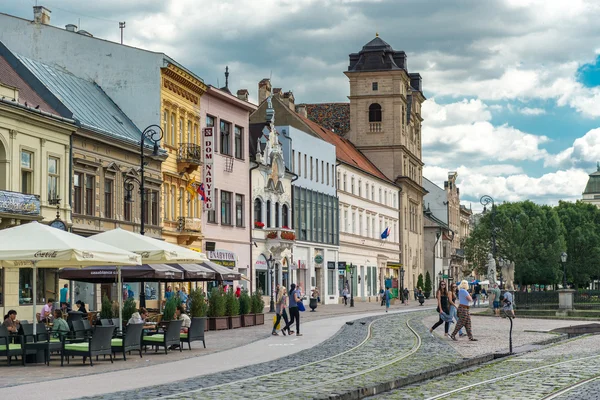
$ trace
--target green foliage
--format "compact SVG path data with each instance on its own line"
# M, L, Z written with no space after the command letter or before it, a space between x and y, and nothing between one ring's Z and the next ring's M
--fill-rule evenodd
M206 317L207 315L208 306L206 300L205 295L201 288L191 290L189 295L190 307L189 313L191 317Z
M134 298L130 297L124 302L122 311L123 321L127 322L131 318L132 314L136 312L137 311L137 307L136 302Z
M221 317L225 316L226 309L225 306L225 296L223 292L218 288L212 288L209 300L208 315L210 317Z
M426 271L424 288L424 292L427 293L431 293L432 288L432 284L431 277L429 271Z
M256 290L252 296L251 301L251 313L254 314L260 314L264 313L264 302L262 298L262 293L260 290Z
M162 321L170 321L174 319L177 306L181 303L180 302L177 298L173 297L170 299L166 301L163 311Z
M422 290L424 289L423 274L419 274L418 277L417 284L417 288Z
M234 293L233 288L230 288L228 292L225 296L225 315L230 316L235 316L239 315L239 302L237 298Z
M251 307L251 298L247 290L243 290L241 293L239 300L239 311L240 315L246 315L250 313Z
M108 319L113 318L113 308L112 304L107 295L104 295L102 299L102 303L101 307L100 316L101 319Z

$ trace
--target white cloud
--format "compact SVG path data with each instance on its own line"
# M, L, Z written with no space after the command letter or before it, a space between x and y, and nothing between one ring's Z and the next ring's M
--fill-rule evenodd
M524 115L533 116L541 115L546 113L546 111L544 109L540 108L533 108L525 107L520 109L519 108L519 112Z
M575 167L589 169L600 160L600 127L589 131L583 136L575 140L572 146L557 154L547 156L545 160L545 166L566 168Z

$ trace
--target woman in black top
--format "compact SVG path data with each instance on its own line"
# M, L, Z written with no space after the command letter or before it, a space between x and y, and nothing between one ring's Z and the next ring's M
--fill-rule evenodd
M436 295L438 304L437 310L440 314L438 322L435 323L430 330L430 333L433 337L433 330L434 330L444 322L445 336L448 336L450 321L445 321L442 317L442 312L446 314L449 318L450 312L448 293L445 281L441 281L439 285L438 290Z
M85 303L84 303L80 300L79 299L76 303L76 304L78 307L78 311L83 313L87 314L87 311L85 307Z

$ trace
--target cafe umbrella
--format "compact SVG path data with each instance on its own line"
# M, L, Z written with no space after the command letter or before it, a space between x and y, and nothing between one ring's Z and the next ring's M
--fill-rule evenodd
M141 265L141 256L109 245L91 241L83 237L36 222L31 222L18 226L0 230L0 266L10 268L33 268L33 320L36 321L37 289L37 268L84 267L100 265ZM33 325L35 335L36 324Z

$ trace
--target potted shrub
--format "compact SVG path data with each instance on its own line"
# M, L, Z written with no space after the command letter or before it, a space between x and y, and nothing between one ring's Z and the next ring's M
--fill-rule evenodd
M265 224L259 221L255 221L254 224L255 228L261 229L264 228Z
M204 292L198 288L190 291L189 297L190 307L189 312L191 318L204 318L205 320L204 327L205 325L205 331L208 331L208 325L206 322L207 311L208 307L205 296Z
M228 321L229 329L235 329L241 327L241 317L239 314L239 302L237 298L234 293L233 288L230 288L228 292L225 297L225 302L226 314L228 317Z
M171 299L167 300L164 307L161 322L168 322L174 319L177 306L179 305L179 301L177 298L173 297Z
M269 231L266 236L269 239L276 239L278 236L277 231Z
M218 288L213 288L210 295L209 302L208 310L209 324L209 330L219 330L228 329L228 317L225 316L225 297L222 291Z
M102 301L100 313L100 319L109 319L113 318L113 308L112 304L107 295L104 295Z
M424 295L426 299L429 299L431 293L432 287L431 277L428 270L427 270L425 278L424 291Z
M247 290L242 290L239 300L239 308L240 314L242 318L242 327L252 326L256 325L255 324L255 315L251 311L251 298Z
M136 302L134 298L128 298L123 305L122 312L123 320L122 322L124 326L125 326L127 322L136 311L137 313L137 307Z
M256 290L252 296L251 307L251 313L255 315L255 325L260 325L264 324L264 302L262 298L262 293L260 290Z

